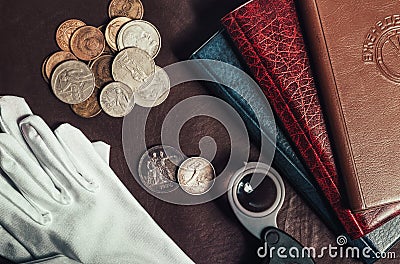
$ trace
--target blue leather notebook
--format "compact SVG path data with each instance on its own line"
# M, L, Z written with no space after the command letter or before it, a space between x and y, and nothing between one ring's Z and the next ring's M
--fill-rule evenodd
M302 163L298 158L294 150L283 132L277 123L276 150L273 165L287 180L332 231L337 235L343 235L347 237L349 246L356 246L361 250L367 247L378 253L387 251L396 243L400 236L400 217L395 218L369 234L359 239L351 241L323 194L321 193L317 184L313 178L304 167ZM235 90L241 89L241 93L251 93L254 87L238 80L239 85L232 89L216 83L207 83L211 91L216 95L232 105L241 116L246 123L252 140L259 141L261 136L268 136L267 131L260 130L259 122L263 124L263 127L268 128L269 121L268 116L262 113L256 113L266 120L257 120L254 112L258 109L251 109L246 102ZM208 59L221 61L229 64L248 72L246 64L242 62L229 38L223 30L216 34L199 49L191 55L191 59ZM362 258L363 263L373 263L377 260L374 256L370 258ZM210 68L205 69L212 77L216 75ZM258 100L253 97L252 100Z

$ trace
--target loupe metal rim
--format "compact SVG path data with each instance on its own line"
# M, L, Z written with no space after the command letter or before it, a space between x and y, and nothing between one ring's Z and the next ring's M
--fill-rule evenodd
M284 197L284 187L283 182L279 174L272 168L264 164L258 163L248 163L241 169L235 173L231 180L230 192L230 196L234 204L240 212L250 217L261 218L269 215L279 210L283 203ZM253 173L258 173L263 174L271 179L274 183L277 192L275 200L273 204L267 209L263 211L259 212L254 212L247 209L242 206L238 198L237 192L239 184L244 177Z

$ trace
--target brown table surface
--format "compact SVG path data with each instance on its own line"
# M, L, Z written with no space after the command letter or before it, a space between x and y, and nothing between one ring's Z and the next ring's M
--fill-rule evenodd
M1 15L0 22L1 49L0 94L5 95L17 95L25 98L35 113L43 117L52 128L65 121L78 127L92 140L103 140L111 145L111 166L122 181L156 221L189 256L197 263L257 263L256 249L259 245L257 240L245 230L237 220L230 209L225 195L214 201L202 205L192 206L179 206L166 203L150 195L138 185L131 174L124 159L121 138L122 119L112 118L103 113L95 118L88 120L76 116L68 106L57 100L41 76L41 66L45 57L58 49L55 40L55 30L62 21L71 18L78 18L91 25L98 26L107 22L108 0L53 0L27 1L17 0L9 1L1 0L0 5ZM143 0L145 11L144 18L157 26L162 36L162 49L155 62L162 67L185 59L220 28L219 19L225 14L242 4L243 0ZM279 227L291 234L304 245L320 247L335 243L335 238L311 210L287 184L287 193L284 206L278 220ZM220 124L208 118L197 118L186 124L181 133L181 145L186 155L190 156L199 154L198 141L202 136L211 135L218 144L218 153L213 162L217 169L221 168L229 155L229 139L226 132ZM201 83L190 82L173 89L167 101L159 107L153 109L148 123L156 127L160 124L160 118L179 101L193 95L209 93ZM147 134L148 146L160 144L159 130L152 129ZM338 259L334 260L326 258L315 262L320 263L359 263L353 260ZM257 158L257 148L253 147L251 159ZM398 263L398 260L386 260L379 263ZM391 250L400 253L400 245ZM0 263L10 263L1 259Z

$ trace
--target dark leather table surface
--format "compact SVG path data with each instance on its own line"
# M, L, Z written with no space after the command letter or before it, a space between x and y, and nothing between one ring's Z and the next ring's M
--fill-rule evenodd
M78 127L92 140L102 140L111 145L111 166L122 181L156 221L189 256L197 263L259 263L256 253L258 241L247 232L236 219L229 207L226 195L214 201L202 205L192 206L181 206L169 204L153 197L140 187L131 174L124 159L121 138L122 119L111 118L103 113L97 117L89 120L83 119L75 115L68 106L57 100L41 76L41 66L45 57L58 49L55 40L55 30L61 22L70 18L78 18L91 25L100 26L108 21L107 11L109 0L50 0L32 1L18 0L10 1L0 0L0 37L1 62L0 81L0 94L23 96L35 113L41 116L54 128L60 123L67 122ZM162 36L162 49L156 60L157 65L164 66L185 59L220 28L219 19L228 12L241 5L245 1L233 0L143 0L145 11L144 18L157 26ZM303 245L318 247L336 245L336 239L287 183L287 193L283 208L278 218L278 226L298 239ZM203 117L190 120L181 131L181 146L187 156L199 155L198 140L205 135L213 137L218 145L218 151L213 163L218 171L223 167L230 153L229 136L221 124L212 119ZM149 147L160 143L160 129L162 117L179 101L190 96L209 93L201 83L190 82L174 88L166 102L160 106L153 109L147 124L149 129L145 138ZM324 258L315 260L318 263L359 263L353 260ZM257 158L257 147L252 146L250 160ZM383 260L379 263L398 263L398 260ZM391 250L400 255L400 244ZM10 263L1 259L0 263Z

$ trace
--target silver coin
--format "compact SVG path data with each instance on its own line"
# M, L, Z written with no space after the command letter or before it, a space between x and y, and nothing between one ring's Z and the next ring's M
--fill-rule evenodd
M126 85L120 82L112 82L104 87L100 95L100 104L105 113L113 117L121 117L125 116L130 113L134 106L134 97L131 89Z
M199 157L193 157L184 161L180 166L178 172L178 181L182 189L186 192L193 195L200 195L205 193L211 189L215 181L215 171L211 163L207 160L203 158Z
M139 176L142 183L150 190L156 193L166 193L171 192L175 190L179 187L176 177L176 173L178 166L184 159L184 155L174 148L169 146L155 146L150 149L144 153L140 160L139 165Z
M144 51L140 49L132 47L125 49L118 54L115 58L112 65L112 74L115 81L121 82L125 84L131 88L132 92L136 92L139 87L153 76L155 71L155 64L153 59Z
M128 47L136 47L141 49L145 51L153 58L157 56L161 48L161 36L159 32L155 26L149 22L142 20L133 20L123 25L120 29L117 36L117 45L119 50L122 50Z
M84 63L79 61L72 60L61 63L54 71L51 78L51 86L55 96L63 102L69 104L78 104L84 101L89 98L92 94L95 88L95 80L94 75L88 66Z
M159 105L164 102L167 98L169 94L170 90L170 80L167 73L161 67L157 66L156 67L154 76L151 76L149 81L145 83L138 88L135 93L135 103L143 107L154 107Z

